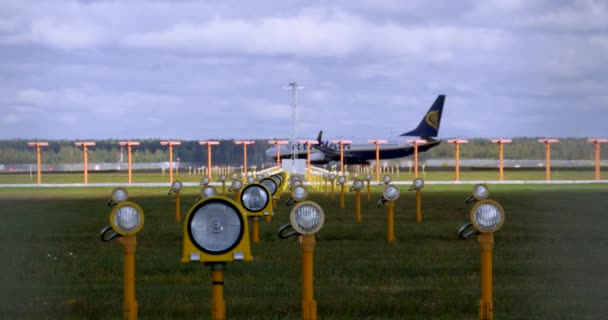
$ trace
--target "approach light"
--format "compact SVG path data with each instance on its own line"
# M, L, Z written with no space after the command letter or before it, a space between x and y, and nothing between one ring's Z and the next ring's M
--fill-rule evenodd
M312 235L319 231L323 226L325 217L323 209L317 204L311 201L304 201L295 205L290 214L290 220L292 228L298 233L302 235Z
M229 191L239 191L242 187L242 182L239 180L233 180L229 189Z
M215 196L217 195L217 191L215 188L215 187L207 185L201 191L201 196L198 200L210 197Z
M253 183L246 186L241 193L240 198L241 205L248 211L248 216L256 215L257 216L266 215L270 215L272 210L270 206L270 201L271 195L264 185L256 183Z
M354 181L352 186L350 190L351 191L360 191L364 186L364 182L361 180L358 179Z
M287 206L289 206L296 202L300 202L305 201L308 196L308 192L305 186L301 185L298 185L293 188L290 196L286 203Z
M239 178L237 174L238 173L233 173L231 176L231 180L237 180Z
M198 261L203 262L221 262L241 260L247 261L252 260L248 235L248 228L244 214L237 203L230 199L223 197L210 197L196 203L189 211L186 220L184 233L182 262Z
M383 184L387 185L391 183L392 179L389 175L385 175L383 178L383 181L379 184Z
M264 180L264 176L262 174L258 174L256 177L256 179L258 182L262 180L263 178Z
M272 195L274 196L278 188L278 186L276 182L273 179L269 178L265 178L260 181L260 184L264 185L269 191L271 194Z
M339 176L337 181L336 184L340 185L344 185L346 182L346 177L344 176Z
M117 204L128 200L128 195L127 190L121 187L118 187L114 189L113 188L111 196L111 200L108 201L108 206L113 206Z
M249 176L250 177L247 177L246 183L249 184L251 184L255 182L255 179L253 177Z
M365 180L366 181L370 181L372 177L371 174L366 174L364 181Z
M219 179L219 182L225 182L227 179L226 175L221 175Z
M505 215L503 207L497 201L486 199L488 200L482 200L478 202L472 207L470 216L473 227L480 232L485 233L493 233L500 229L503 224L505 219Z
M115 232L123 236L136 234L143 227L144 221L144 217L143 210L137 204L130 202L121 202L114 207L110 214L110 223Z
M412 187L416 190L421 190L424 186L424 180L421 178L416 178L413 182L413 183Z
M388 184L383 191L383 195L386 200L390 201L394 201L398 199L400 195L400 191L398 187L392 184Z
M176 180L171 184L170 190L168 193L168 195L170 195L174 193L178 192L183 188L183 184L180 181Z
M302 185L302 181L300 180L294 180L292 183L292 187L302 186L300 185Z
M201 180L201 181L199 185L203 185L206 186L210 183L210 179L207 177L203 177Z
M336 174L331 173L333 174L329 174L328 179L329 177L329 180L333 182L334 181L336 176L334 175Z
M470 202L483 200L488 198L490 193L489 188L484 184L478 184L473 187L472 195L468 197L465 201L466 203L470 203Z

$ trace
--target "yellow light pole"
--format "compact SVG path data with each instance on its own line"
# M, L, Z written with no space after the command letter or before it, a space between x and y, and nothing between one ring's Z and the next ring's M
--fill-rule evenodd
M418 145L426 143L426 140L420 139L416 139L412 140L408 140L405 142L413 144L414 148L414 177L417 178L418 178Z
M608 139L588 139L588 142L594 143L594 149L595 169L595 180L600 180L600 144L603 143L608 143Z
M276 166L279 168L281 168L281 164L280 151L281 145L286 145L288 144L288 140L270 140L267 142L271 145L275 145L276 147L277 152L276 155Z
M175 194L176 204L176 212L175 217L177 223L181 222L181 218L180 197L180 192L183 187L183 184L179 181L175 180L171 185L168 195L172 195Z
M310 170L311 165L310 154L310 149L311 145L315 145L319 144L319 142L315 140L302 140L298 142L301 144L305 144L307 148L307 160L306 179L309 180L310 180Z
M97 145L96 144L95 142L75 142L75 145L78 147L82 146L83 148L84 168L84 184L88 184L88 147L93 146Z
M454 144L455 146L455 181L460 181L459 159L459 145L462 144L468 143L468 140L462 139L450 139L446 141L450 144Z
M477 231L479 235L481 268L480 271L481 275L480 278L481 296L478 315L480 320L489 320L493 319L493 299L492 276L492 254L494 243L494 232L500 229L504 222L505 216L504 210L500 204L492 200L481 200L476 203L471 210L470 216L472 225Z
M168 146L169 148L169 177L170 183L173 183L173 147L181 145L181 141L162 141L159 143L163 146Z
M378 207L379 207L386 202L387 208L387 242L391 243L396 241L394 234L394 203L399 197L400 193L400 189L396 186L392 184L388 184L383 191L383 195L378 203Z
M328 177L330 184L330 199L334 200L334 191L335 187L334 186L335 174L331 173Z
M254 141L244 140L238 140L233 142L238 145L243 145L243 172L246 177L247 174L247 145L253 144L255 143Z
M511 143L513 141L509 139L492 139L491 142L497 144L499 149L499 180L502 181L504 180L504 174L503 145L507 143Z
M128 183L131 184L132 182L132 147L140 145L140 143L139 142L129 141L123 141L119 142L120 147L121 146L127 146L128 160Z
M143 210L135 203L125 201L117 204L112 210L110 214L110 225L101 230L100 239L105 242L118 238L123 246L123 309L123 318L129 320L137 320L137 304L135 292L135 272L136 236L143 226L144 222L144 217ZM113 234L107 235L110 230L115 231Z
M212 156L211 149L213 145L220 145L219 141L214 141L208 140L206 141L199 141L199 144L205 146L206 144L207 148L207 164L208 170L207 177L212 180Z
M550 147L551 143L556 143L560 141L557 139L538 139L538 142L545 144L546 162L545 167L546 165L546 180L551 180L550 171L550 166L551 168L550 161Z
M332 143L339 144L340 152L340 170L343 174L345 172L344 169L344 145L348 145L352 143L352 141L348 140L333 140Z
M361 189L363 188L364 184L365 183L361 180L358 179L354 180L354 181L350 191L355 191L356 205L355 204L356 216L356 220L359 224L360 223L362 219L361 214Z
M344 188L346 181L346 177L344 176L339 176L337 181L336 184L340 185L340 206L341 208L345 208L344 193Z
M226 179L227 179L226 175L222 174L219 179L219 180L222 184L222 196L226 195L225 194L225 189Z
M367 200L370 201L371 199L371 190L370 186L371 178L371 174L367 174L365 178L365 179L367 186Z
M420 178L416 178L413 182L412 186L410 187L409 191L416 190L416 221L421 223L422 219L421 206L421 191L424 186L424 180Z
M28 142L28 146L31 146L36 147L37 165L37 184L40 185L41 183L41 147L46 146L48 146L48 142Z
M290 213L290 224L282 226L279 230L279 237L283 239L287 238L291 236L301 235L301 248L302 252L301 275L302 286L301 309L302 307L301 316L302 320L317 320L317 305L314 299L313 274L313 260L315 241L315 235L322 227L324 223L324 213L322 208L316 203L309 201L304 201L296 204ZM288 232L289 228L294 229Z
M385 144L389 142L386 140L368 140L368 143L373 144L375 144L376 150L376 160L375 164L376 182L380 182L380 144ZM368 199L369 201L369 197L368 195Z

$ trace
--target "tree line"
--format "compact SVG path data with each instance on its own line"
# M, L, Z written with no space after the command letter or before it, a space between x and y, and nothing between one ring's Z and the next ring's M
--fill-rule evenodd
M562 138L559 142L551 145L551 159L568 160L594 160L594 145L588 142L586 138ZM82 148L75 146L73 140L51 140L48 147L42 147L42 162L48 164L64 164L81 163L83 158ZM35 148L27 145L28 140L15 139L13 140L0 140L0 164L28 164L37 162ZM512 143L504 145L504 159L545 159L545 145L537 142L537 138L520 137L512 139ZM104 139L95 141L96 145L89 148L88 158L90 163L111 163L120 162L122 157L123 162L127 162L127 149L119 147L119 140ZM145 139L139 141L141 145L132 147L132 162L167 162L169 155L168 147L160 145L160 139ZM498 159L498 147L489 140L480 138L468 139L468 143L460 146L460 159ZM212 147L212 159L214 165L240 165L243 161L243 145L236 145L233 140L218 140L220 144ZM181 140L182 145L173 147L174 161L188 162L205 164L207 160L207 147L199 145L198 140L189 141ZM265 152L270 146L266 140L254 140L255 143L247 147L247 154L248 164L253 165L272 164L273 160L265 157ZM450 159L454 157L455 147L443 140L440 145L426 152L419 155L420 159ZM608 159L608 143L601 150L601 159Z

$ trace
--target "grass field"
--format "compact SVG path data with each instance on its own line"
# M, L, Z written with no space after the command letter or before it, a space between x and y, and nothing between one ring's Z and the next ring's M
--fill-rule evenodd
M327 217L325 226L317 235L315 254L315 293L319 319L476 319L479 296L479 246L476 239L458 240L456 232L468 219L470 205L463 203L472 186L446 186L428 185L423 191L423 222L415 222L415 196L404 187L395 209L395 244L386 243L386 208L376 208L381 187L373 187L372 201L362 200L363 223L355 223L354 195L347 192L346 209L339 208L339 194L332 200L322 193L313 192L310 198L323 206ZM122 249L117 242L102 243L98 237L99 231L108 224L109 209L106 205L112 188L0 188L0 247L1 261L0 319L118 319L122 317ZM494 314L497 319L601 319L608 313L608 235L604 229L608 224L608 184L588 185L491 186L491 197L502 204L506 212L506 223L495 235L494 266ZM175 319L210 318L210 270L202 264L180 264L183 226L174 221L174 202L167 194L168 188L128 188L130 198L145 210L145 226L138 235L137 270L137 295L140 319ZM284 196L272 222L262 222L260 227L262 242L251 245L255 261L228 264L225 274L225 298L228 319L300 319L300 247L295 241L278 239L276 232L280 225L287 223L289 209L284 204ZM191 186L182 192L183 215L198 195L199 189ZM5 174L0 182L9 183Z

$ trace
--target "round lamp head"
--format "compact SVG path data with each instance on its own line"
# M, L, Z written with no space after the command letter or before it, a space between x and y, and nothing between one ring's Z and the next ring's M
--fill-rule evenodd
M300 202L306 200L306 199L308 195L307 189L304 186L300 185L295 187L294 188L291 194L292 197L295 201Z
M125 189L121 187L118 187L114 189L113 188L111 198L114 203L120 203L128 200L128 194L126 190L127 189Z
M365 179L365 181L370 181L372 177L371 174L366 174Z
M328 178L329 178L330 181L334 181L336 176L334 175L336 174L329 174Z
M421 190L424 186L424 180L421 178L417 178L413 181L413 185L416 190Z
M261 181L264 177L262 174L258 174L256 177L257 182L258 181Z
M296 204L290 213L290 221L293 229L300 234L305 235L314 234L320 230L324 223L324 211L319 205L311 201L303 201Z
M231 184L231 188L233 191L237 191L241 189L242 187L242 182L239 180L233 180Z
M358 179L354 181L353 184L352 188L357 191L360 191L364 186L364 182L361 180Z
M483 200L489 197L490 192L488 187L484 184L478 184L474 186L473 191L473 197L477 200Z
M210 179L208 177L204 177L201 179L201 183L199 184L204 185L205 185L205 186L209 184L210 183Z
M346 180L346 177L344 176L339 176L337 182L335 182L339 185L341 185L345 184Z
M201 194L201 198L206 198L218 195L216 189L212 186L206 186L202 189Z
M174 191L178 192L182 189L183 185L181 182L176 180L171 185L171 189Z
M244 233L244 223L241 212L238 208L236 204L228 199L219 197L211 197L203 200L197 203L191 210L186 226L187 231L192 242L197 248L203 252L210 254L217 255L228 252L237 246Z
M392 179L389 175L385 175L383 178L383 184L388 184L386 185L391 184L389 183L393 180Z
M247 184L251 184L255 182L255 179L253 177L249 176L247 179Z
M383 191L383 196L389 201L394 201L398 199L400 195L400 189L396 186L392 184L388 184Z
M250 184L244 188L241 194L240 199L242 205L247 211L252 212L259 212L263 210L268 204L270 199L270 195L267 189L263 185L259 184Z
M219 179L220 182L225 182L227 178L226 175L221 175Z
M118 234L125 235L132 235L137 233L143 227L144 221L144 217L143 210L135 203L125 201L117 204L110 213L110 223L112 227Z
M267 178L265 178L260 181L260 184L264 185L269 191L271 195L274 195L278 189L277 184L273 179Z
M300 185L302 185L302 181L300 180L296 180L292 181L292 187L302 186Z
M472 207L470 215L471 221L475 229L483 233L493 233L500 229L505 219L505 215L504 210L500 204L496 201L487 199L476 202L474 206Z
M240 177L236 174L238 173L233 173L231 176L231 180L236 180Z

